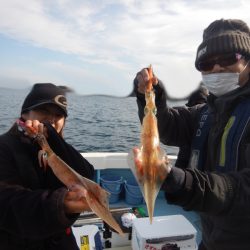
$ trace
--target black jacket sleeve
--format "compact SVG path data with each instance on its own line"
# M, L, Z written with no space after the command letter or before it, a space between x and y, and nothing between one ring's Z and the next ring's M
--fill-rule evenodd
M198 119L199 110L196 110L202 106L197 106L193 108L188 108L184 107L176 109L167 106L167 95L163 83L159 80L158 84L154 86L154 88L156 99L155 99L157 110L158 129L161 142L170 146L183 146L187 145L191 143L192 136L195 128L193 127L194 121ZM137 97L138 113L141 123L144 116L145 96L137 91L137 81L135 78L134 83L134 91Z
M236 202L234 202L234 195L236 186L236 182L231 178L227 175L220 174L216 173L205 173L196 169L185 169L185 170L173 167L169 175L162 186L162 188L165 192L165 196L167 200L170 204L174 204L182 206L185 210L192 210L200 212L204 212L212 215L225 214L232 214L237 210L232 207L232 204Z
M1 182L0 185L0 212L1 216L0 223L0 228L5 231L13 235L15 235L21 238L34 239L44 239L64 231L65 229L73 224L77 217L75 216L69 217L64 213L63 204L64 197L67 190L63 188L54 191L48 190L38 190L34 191L18 186L11 185Z
M53 190L35 188L34 190L24 187L27 183L21 176L19 168L16 163L16 159L13 155L12 149L8 145L1 142L0 145L0 229L18 237L32 239L42 239L63 231L67 227L73 224L79 214L69 217L64 213L63 202L65 194L67 190L64 188ZM35 180L37 175L31 172L27 169L28 178L31 179L30 185L32 186L32 181ZM29 168L29 166L24 163L20 166Z

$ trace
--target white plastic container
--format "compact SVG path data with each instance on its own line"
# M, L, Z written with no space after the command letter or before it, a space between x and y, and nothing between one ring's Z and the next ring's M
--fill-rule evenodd
M134 220L132 230L132 250L142 250L146 249L155 250L197 250L196 237L197 231L189 221L182 215L173 215L169 216L164 216L154 217L151 225L148 218L139 218Z

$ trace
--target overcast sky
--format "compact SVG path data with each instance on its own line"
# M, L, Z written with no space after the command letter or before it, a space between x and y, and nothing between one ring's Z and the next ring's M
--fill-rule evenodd
M118 96L124 96L130 93L132 89L132 82L136 72L152 63L155 74L164 82L169 95L176 97L184 97L197 87L201 78L194 66L196 50L202 39L202 32L212 21L222 18L239 18L250 24L250 1L232 0L114 0L34 0L30 1L10 0L0 0L0 86L5 86L23 88L38 82L52 82L59 85L67 85L73 88L78 94L112 94Z

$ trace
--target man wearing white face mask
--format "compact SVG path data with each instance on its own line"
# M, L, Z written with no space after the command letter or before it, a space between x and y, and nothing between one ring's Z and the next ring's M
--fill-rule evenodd
M155 76L154 81L154 86L156 98L158 125L161 142L173 146L191 145L191 152L188 168L179 169L173 166L162 187L168 203L179 205L185 209L200 212L202 227L202 241L199 246L199 250L250 250L249 230L250 226L250 76L250 30L246 23L240 20L232 19L221 19L213 22L204 30L202 42L198 48L196 57L195 66L201 73L203 82L210 92L207 104L201 104L190 108L186 107L179 109L169 108L166 103L166 94L162 82ZM145 86L149 78L148 71L145 67L136 76L134 83L140 119L142 120L143 116Z

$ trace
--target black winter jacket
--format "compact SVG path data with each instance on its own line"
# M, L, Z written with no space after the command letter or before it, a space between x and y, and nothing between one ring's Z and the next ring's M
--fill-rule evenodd
M207 142L207 155L202 171L195 169L188 168L183 170L173 167L170 174L161 188L166 191L166 199L170 203L182 206L185 210L193 210L200 213L202 225L202 240L207 250L250 250L250 229L250 125L249 121L241 139L238 151L238 164L233 171L225 173L217 173L215 169L220 150L220 144L223 131L233 109L242 100L250 98L250 81L245 86L219 98L210 95L208 99L208 106L212 113L212 123ZM177 109L169 108L166 103L166 95L161 81L155 88L157 111L158 125L161 142L168 145L175 146L191 145L194 134L197 128L201 109L203 105L198 105L194 107L190 108ZM144 95L137 92L137 102L139 110L139 116L142 121L143 115L143 111L145 104Z
M67 191L63 184L56 178L49 167L46 171L39 167L37 155L39 148L35 142L33 143L18 130L16 124L8 132L0 136L0 249L7 250L74 250L78 249L75 238L70 227L77 218L79 214L66 215L64 211L63 204L64 197ZM56 132L52 127L48 126L49 143L54 152L58 155L74 169L83 176L89 178L93 178L93 166L86 161L73 147L65 142Z

